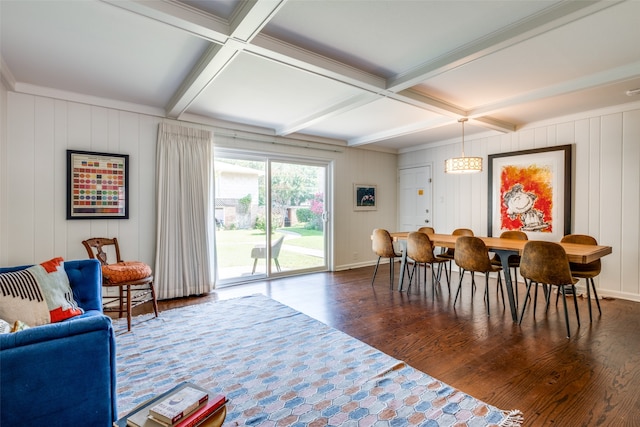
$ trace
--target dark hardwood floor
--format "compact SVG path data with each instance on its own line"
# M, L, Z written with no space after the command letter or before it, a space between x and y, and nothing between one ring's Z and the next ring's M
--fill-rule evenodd
M430 280L427 286L413 287L410 293L389 290L389 265L381 265L374 287L370 285L373 267L330 273L322 273L263 281L221 289L203 297L159 302L161 310L209 301L262 293L367 343L463 391L502 409L520 409L524 414L526 426L640 426L640 303L623 300L603 299L600 317L593 301L594 319L590 324L586 299L578 298L582 325L578 327L572 301L568 301L572 336L567 340L562 301L557 308L553 302L548 313L544 313L543 297L540 292L536 320L529 304L521 327L512 321L508 308L504 309L496 291L496 281L490 281L491 316L487 318L484 300L484 277L477 276L477 290L472 298L470 281L464 280L461 297L454 308L453 304L458 276L454 273L451 295L444 280L433 296ZM525 288L522 282L519 286L521 304Z

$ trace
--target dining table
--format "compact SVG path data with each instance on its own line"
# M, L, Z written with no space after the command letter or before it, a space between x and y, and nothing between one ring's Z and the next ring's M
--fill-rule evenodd
M515 255L521 255L527 240L518 240L495 237L484 237L476 236L483 240L489 251L495 253L500 256L503 271L506 285L510 309L513 321L516 322L518 317L512 282L508 260L509 257ZM569 262L585 264L595 261L607 255L612 253L612 247L601 245L590 245L571 243L557 242L563 247L567 255ZM407 260L406 249L406 242L409 232L391 232L390 234L394 241L399 243L403 247L401 261L401 272L398 285L398 290L403 291L404 272ZM456 240L461 236L446 234L428 234L433 246L451 248L455 248Z

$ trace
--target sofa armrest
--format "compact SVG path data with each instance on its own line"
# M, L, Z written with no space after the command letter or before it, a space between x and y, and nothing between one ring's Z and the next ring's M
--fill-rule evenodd
M75 301L86 311L95 310L102 312L102 272L100 262L95 259L85 259L81 260L64 261L64 267L69 279L70 285L73 291Z
M90 316L71 319L63 322L39 326L15 333L0 335L0 409L0 425L13 426L59 426L80 425L109 427L117 418L116 387L115 337L110 318L98 313Z

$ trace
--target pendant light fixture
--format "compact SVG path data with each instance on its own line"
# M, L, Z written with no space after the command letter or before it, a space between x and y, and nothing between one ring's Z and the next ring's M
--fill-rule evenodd
M458 120L462 125L462 157L450 158L445 161L445 173L476 173L482 171L482 157L465 157L464 152L464 123L469 119L465 118L462 118Z

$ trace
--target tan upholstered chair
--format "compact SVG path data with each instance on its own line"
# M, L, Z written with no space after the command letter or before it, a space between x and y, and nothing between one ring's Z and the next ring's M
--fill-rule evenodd
M574 263L569 263L571 271L573 277L578 279L583 278L586 280L586 286L589 309L590 323L592 320L592 312L590 286L593 291L600 316L602 314L594 281L594 277L598 276L601 271L601 260L599 259L588 264ZM563 237L561 242L581 244L592 245L598 245L597 241L593 236L578 234L571 234Z
M431 241L427 234L422 232L410 232L407 238L407 256L415 262L409 276L409 285L408 290L410 290L413 278L418 270L418 264L425 264L424 276L425 286L427 281L426 268L427 264L429 264L431 268L432 282L432 289L435 293L435 284L437 280L439 282L441 269L438 270L438 274L437 276L434 270L434 264L439 264L448 262L448 260L434 255L434 249Z
M455 249L451 248L443 248L443 250L439 257L448 259L449 261L445 266L445 272L448 284L450 283L452 268L452 262L454 259ZM473 230L464 228L458 228L453 231L451 235L468 236L474 236ZM448 268L446 267L448 263Z
M504 306L504 294L500 272L502 268L491 264L488 250L484 242L479 238L471 236L461 236L456 240L454 257L455 263L462 269L460 276L458 288L454 302L455 307L461 288L464 275L467 271L472 272L472 286L475 286L473 272L485 273L485 300L487 308L487 315L490 315L489 292L489 274L493 272L498 272L498 286L502 295L503 308Z
M418 233L419 232L427 234L435 234L435 229L432 227L428 227L424 226L426 227L421 227L418 229Z
M136 261L122 261L117 238L91 238L82 242L90 258L98 259L102 265L103 277L103 287L109 289L117 289L117 294L114 296L108 293L103 298L103 311L108 312L117 312L120 318L125 313L127 317L128 332L131 330L131 320L133 308L146 302L151 302L156 318L158 314L158 308L155 290L153 283L154 279L150 268L144 264ZM108 263L108 252L115 255L115 263Z
M390 288L393 289L394 269L395 259L402 256L402 252L397 252L394 246L392 237L388 231L384 229L374 229L372 237L372 250L378 257L371 284L373 286L381 258L389 258L390 262ZM400 273L404 275L404 272Z
M520 263L520 256L516 255L511 255L508 259L509 268L513 268L512 282L512 286L515 291L516 304L518 304L517 269ZM516 240L528 240L527 234L521 231L517 230L509 230L501 233L500 238ZM502 261L499 255L495 254L491 260L492 264L502 267Z
M522 322L532 284L542 284L558 286L558 292L563 294L565 321L567 329L567 337L570 337L570 328L565 291L565 287L569 286L573 289L575 295L575 284L579 281L572 276L567 256L563 247L557 243L542 241L530 241L525 244L520 263L520 272L527 283L527 294L524 301L519 322L521 324ZM580 321L578 307L576 297L573 297L578 325L580 325ZM547 310L549 303L549 295L547 295Z

